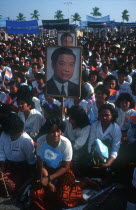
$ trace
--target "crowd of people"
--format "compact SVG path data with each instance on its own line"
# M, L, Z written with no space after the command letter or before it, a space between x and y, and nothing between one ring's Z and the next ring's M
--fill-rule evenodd
M117 180L122 183L131 185L132 174L136 163L136 31L124 32L108 30L106 39L102 38L93 33L89 33L85 36L77 38L77 46L80 46L82 50L81 67L81 95L73 97L64 98L64 103L61 97L55 97L46 94L47 84L50 92L53 87L46 83L46 69L47 59L46 48L49 46L57 46L57 38L47 38L41 39L32 35L19 37L13 35L11 40L5 41L3 36L0 42L0 171L1 175L0 184L0 196L15 196L22 185L30 178L32 186L29 198L32 202L32 209L47 209L64 208L77 206L85 202L82 195L82 190L87 187L98 190L105 185L104 179L107 168L113 170L117 176ZM136 196L136 177L134 172L133 179L133 192ZM98 183L91 180L93 176L102 178L102 182ZM75 87L72 91L77 91ZM132 202L136 202L135 197Z

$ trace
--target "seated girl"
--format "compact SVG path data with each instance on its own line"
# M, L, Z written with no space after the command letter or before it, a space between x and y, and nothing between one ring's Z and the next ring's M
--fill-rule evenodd
M134 109L135 105L134 101L132 97L129 93L121 93L118 98L116 102L116 105L118 113L117 123L120 127L124 137L127 136L127 132L129 128L130 122L130 120L129 119L132 114L136 113L136 111Z
M27 95L28 94L24 95L22 93L22 97L21 94L18 98L18 102L19 110L18 115L20 118L24 123L24 131L28 133L32 138L35 138L38 134L40 129L44 123L45 122L44 117L40 114L42 113L38 112L34 107L34 104L32 100L32 97Z
M90 124L89 119L86 113L82 107L78 106L73 106L69 111L69 120L66 121L66 126L64 134L65 138L66 137L71 141L73 149L73 156L72 160L73 166L75 173L77 176L81 176L81 173L84 173L83 169L86 165L87 158L86 154L87 150L87 144L90 132Z
M108 99L108 102L112 103L116 103L115 102L117 99L119 95L119 90L118 92L119 88L118 83L116 78L112 75L109 75L109 77L108 75L104 81L104 83L105 87L109 89L110 93L110 95Z
M98 109L104 104L110 104L114 107L116 106L112 103L110 103L107 101L109 97L110 93L110 92L104 85L100 85L96 87L95 92L95 96L96 100L91 104L90 103L90 107L91 107L96 119L98 118Z
M80 204L83 200L82 196L80 183L75 184L75 177L73 173L70 168L71 164L72 156L73 150L72 152L72 147L70 141L65 137L61 135L64 129L64 125L58 116L57 118L51 118L47 119L45 129L46 134L40 137L37 141L37 150L36 150L38 158L38 164L39 178L41 178L34 186L31 192L30 198L34 205L32 209L45 209L49 210L57 208L73 207Z
M120 128L115 122L117 117L118 116L116 111L111 104L104 104L99 108L98 115L98 120L92 124L91 128L89 141L88 144L88 152L92 154L93 154L94 150L93 145L96 145L96 141L97 139L101 140L102 143L108 147L108 157L104 159L102 159L101 161L100 156L97 155L97 159L94 161L98 164L95 165L101 168L103 167L107 167L111 166L117 157L120 146L121 136L122 136ZM90 162L92 162L93 157L91 154L90 159L91 157ZM92 167L93 165L95 163L92 163Z
M36 161L36 158L34 154L34 148L33 141L27 133L23 132L24 124L20 118L14 113L10 113L6 120L4 121L3 126L3 131L0 137L0 166L1 170L0 170L2 178L1 180L0 178L0 195L5 197L6 196L14 196L17 191L32 174L33 173L34 165Z

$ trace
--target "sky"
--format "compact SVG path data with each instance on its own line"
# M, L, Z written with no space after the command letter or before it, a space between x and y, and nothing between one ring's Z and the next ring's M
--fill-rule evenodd
M72 15L77 12L81 17L81 20L85 21L86 19L86 15L91 15L90 13L92 12L92 8L97 7L101 9L99 10L102 14L102 16L110 15L110 20L114 20L118 22L122 21L122 11L126 9L128 10L130 16L129 18L129 22L136 22L136 0L0 0L1 5L0 6L0 15L2 15L2 18L8 17L12 20L16 20L19 13L23 13L26 18L26 20L31 20L31 15L30 15L34 10L38 10L39 14L40 14L39 19L39 25L42 24L42 20L53 20L54 18L55 13L57 10L61 10L64 15L64 18L69 18L71 23L71 15Z

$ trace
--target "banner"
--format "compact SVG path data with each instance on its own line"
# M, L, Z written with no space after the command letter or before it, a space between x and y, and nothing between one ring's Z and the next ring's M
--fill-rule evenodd
M106 23L102 22L88 22L88 27L93 28L104 28L108 25Z
M5 28L6 26L6 21L9 19L7 18L3 18L5 19L0 19L0 28Z
M44 30L45 29L49 29L64 30L69 30L69 19L64 19L60 20L42 20Z
M94 17L90 16L87 15L86 18L87 21L92 22L109 22L110 20L110 16L109 15L99 18Z
M88 26L88 22L86 21L80 21L80 27L87 27Z
M37 20L34 20L30 21L6 21L6 33L11 34L39 34L39 31L38 24Z

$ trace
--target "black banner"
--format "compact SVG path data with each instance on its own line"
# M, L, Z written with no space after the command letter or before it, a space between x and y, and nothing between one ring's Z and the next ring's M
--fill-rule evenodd
M64 19L60 20L42 20L44 30L45 29L49 29L64 30L69 30L69 19Z
M134 28L136 28L136 23L122 23L121 26L129 27Z
M88 20L88 27L93 28L105 28L107 25L107 23L101 22L89 22Z

